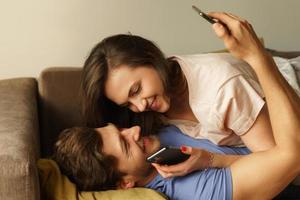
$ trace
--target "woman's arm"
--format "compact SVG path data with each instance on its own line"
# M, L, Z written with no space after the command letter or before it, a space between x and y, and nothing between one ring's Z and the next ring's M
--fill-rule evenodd
M247 147L253 152L268 150L269 149L275 145L275 141L274 139L270 121L267 106L265 105L260 112L254 123L250 129L244 134L241 137L242 140Z
M266 151L251 154L240 159L231 165L233 184L233 199L271 199L283 189L300 171L300 161L299 157L300 151L300 100L279 72L271 56L264 50L251 26L247 21L243 20L238 17L231 14L221 13L210 13L211 16L222 22L222 24L218 23L214 24L213 27L217 35L222 38L225 44L231 53L237 57L244 60L250 64L256 72L266 96L268 108L276 146Z

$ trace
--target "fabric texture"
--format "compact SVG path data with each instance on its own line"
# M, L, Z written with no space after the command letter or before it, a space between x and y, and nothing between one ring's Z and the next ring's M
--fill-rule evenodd
M135 188L124 190L112 190L101 192L86 192L78 193L74 184L65 176L61 174L59 168L55 162L55 161L48 159L40 159L38 162L38 166L41 186L42 196L42 200L138 200L142 199L149 200L162 200L166 199L165 196L153 190L145 188Z
M165 179L158 175L148 184L147 183L146 187L154 189L161 192L165 194L172 199L181 200L189 199L190 200L206 199L207 200L232 200L232 183L231 172L229 168L217 169L212 168L207 170L197 171L186 176L180 177L176 177ZM162 146L169 146L178 147L185 145L208 150L209 151L221 154L234 154L245 155L251 153L248 149L244 147L221 147L214 144L206 139L195 139L183 134L177 127L173 126L169 126L160 131L159 135L158 135Z
M1 112L0 119L0 198L4 200L34 200L39 199L38 174L37 172L36 161L39 156L39 146L37 104L37 83L35 79L31 78L15 78L17 79L0 80L0 108Z
M68 128L73 126L77 126L81 125L81 117L79 97L79 92L81 72L81 68L71 67L51 67L53 68L48 68L42 72L40 76L38 81L39 97L39 117L40 123L41 147L41 151L42 157L46 157L51 155L53 147L58 135L63 129Z
M299 86L300 80L300 56L297 57L289 59L280 57L273 57L276 64L279 70L284 77L291 86L300 97L300 84Z
M189 95L189 101L191 108L199 123L193 123L180 120L169 120L170 123L175 125L181 129L185 133L193 137L210 140L216 144L223 145L241 145L242 143L239 136L245 134L253 124L264 104L265 103L263 99L264 95L253 70L248 64L235 58L227 53L211 54L204 54L180 56L174 56L174 58L180 65L188 83Z

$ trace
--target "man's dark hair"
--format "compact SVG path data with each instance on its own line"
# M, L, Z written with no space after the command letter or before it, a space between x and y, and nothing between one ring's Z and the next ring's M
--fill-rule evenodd
M74 127L72 128L66 129L60 133L58 140L55 145L53 158L57 163L62 173L66 175L73 183L75 183L79 191L96 191L102 190L115 189L118 182L123 174L116 169L116 160L114 157L105 155L101 153L103 145L103 142L100 134L95 129L84 127Z

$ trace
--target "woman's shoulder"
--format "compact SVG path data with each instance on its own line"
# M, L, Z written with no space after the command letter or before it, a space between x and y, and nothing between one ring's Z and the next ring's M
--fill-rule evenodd
M225 81L235 76L240 75L244 75L248 77L255 78L255 74L252 68L245 62L236 58L228 53L207 53L203 54L181 55L172 56L179 64L188 79L201 78L213 76L214 77L218 77L218 80L222 80Z
M257 81L256 75L252 69L248 64L243 61L237 59L228 53L211 53L207 54L199 54L178 56L174 57L181 67L187 79L191 98L197 99L198 104L200 102L199 97L202 101L206 101L210 102L213 101L217 93L222 86L230 80L235 77L242 76L248 80L250 79L256 81Z
M207 67L205 68L212 67L216 67L222 69L222 68L227 69L226 67L233 67L237 65L246 65L248 64L243 61L238 59L228 53L202 53L204 54L199 54L181 55L177 55L173 56L173 59L177 60L177 61L185 63L189 65L186 67Z

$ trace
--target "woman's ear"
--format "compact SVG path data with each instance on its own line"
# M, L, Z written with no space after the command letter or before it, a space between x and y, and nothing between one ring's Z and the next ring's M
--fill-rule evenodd
M117 184L117 188L120 189L126 189L133 188L135 186L135 182L133 178L127 177L122 177L122 178Z

